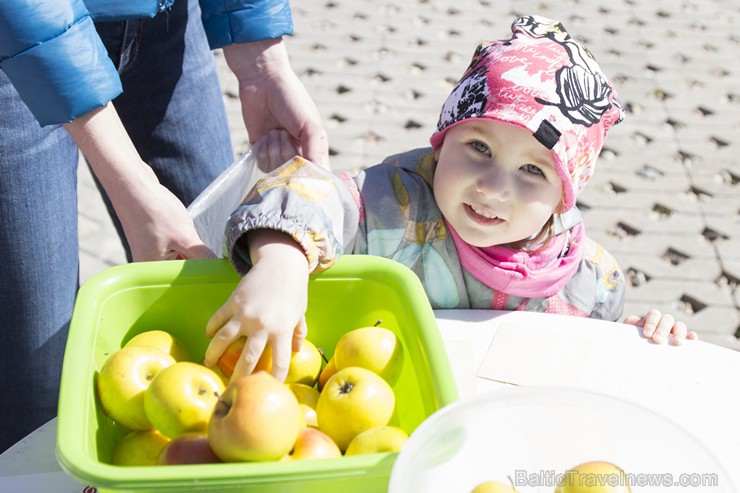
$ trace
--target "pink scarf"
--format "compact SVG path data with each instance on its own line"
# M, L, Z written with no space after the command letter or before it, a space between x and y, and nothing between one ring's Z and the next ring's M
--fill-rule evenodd
M568 231L556 235L540 250L530 252L501 246L494 246L481 248L472 246L463 241L447 222L448 228L455 243L462 266L481 282L492 289L516 296L528 298L543 298L553 296L573 277L579 265L584 228L582 222L569 229L570 236L568 245ZM562 251L567 247L567 252Z

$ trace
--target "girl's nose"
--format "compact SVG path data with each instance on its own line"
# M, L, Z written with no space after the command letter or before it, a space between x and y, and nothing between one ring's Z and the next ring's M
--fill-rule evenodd
M511 192L511 185L509 182L508 176L501 167L494 166L479 175L476 181L476 190L490 200L495 200L502 201L506 200Z

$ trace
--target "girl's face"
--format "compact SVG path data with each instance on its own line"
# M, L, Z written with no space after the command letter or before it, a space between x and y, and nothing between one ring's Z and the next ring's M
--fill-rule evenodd
M435 198L442 213L461 238L469 244L479 247L506 244L526 239L539 232L562 202L563 185L556 171L551 151L538 142L527 130L514 125L488 120L472 120L459 123L447 131L442 145L435 154L437 161L433 182Z

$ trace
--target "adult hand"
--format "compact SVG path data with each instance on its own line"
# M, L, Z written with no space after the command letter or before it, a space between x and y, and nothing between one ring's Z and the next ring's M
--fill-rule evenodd
M88 160L92 170L105 189L121 222L135 261L172 259L179 258L207 258L216 256L202 242L184 205L160 183L151 169L140 157L124 128L111 102L66 124L65 127Z
M243 118L252 145L264 137L269 138L270 130L285 130L290 135L291 145L295 147L301 156L324 167L329 167L328 140L316 105L291 67L285 46L282 39L267 39L249 43L239 43L226 46L223 51L227 64L237 78ZM286 147L285 153L291 153Z

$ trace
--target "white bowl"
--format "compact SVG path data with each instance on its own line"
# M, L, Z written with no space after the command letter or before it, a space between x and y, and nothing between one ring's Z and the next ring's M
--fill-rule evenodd
M519 492L554 492L558 477L569 469L586 461L609 461L624 469L633 492L673 492L732 493L736 491L727 472L703 444L679 425L641 406L610 396L574 389L511 387L485 393L444 407L430 416L414 431L395 462L389 485L389 493L469 492L482 481L495 480L508 484L510 478Z

